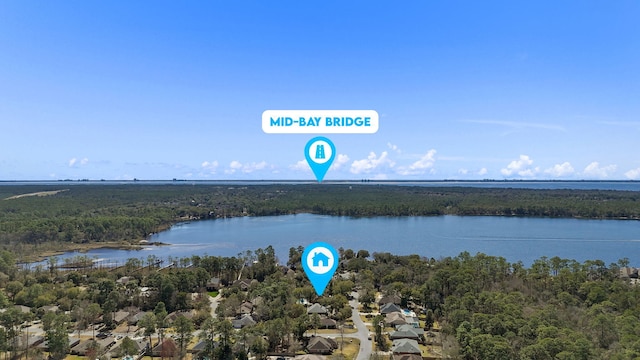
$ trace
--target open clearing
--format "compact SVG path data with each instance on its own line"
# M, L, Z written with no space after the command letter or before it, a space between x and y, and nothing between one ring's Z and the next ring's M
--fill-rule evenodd
M25 194L17 195L6 198L3 200L9 200L21 198L25 197L36 196L40 197L56 195L56 194L67 191L70 189L66 189L62 190L48 191L37 192Z

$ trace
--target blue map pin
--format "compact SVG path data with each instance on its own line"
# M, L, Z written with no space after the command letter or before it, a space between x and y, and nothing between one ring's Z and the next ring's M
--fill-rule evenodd
M315 137L306 144L305 151L305 156L308 163L317 178L318 182L321 182L329 169L335 157L335 146L330 140L324 137Z
M338 252L329 244L322 242L315 242L305 248L301 259L303 268L315 290L318 296L322 296L323 292L333 276L338 266L339 258Z

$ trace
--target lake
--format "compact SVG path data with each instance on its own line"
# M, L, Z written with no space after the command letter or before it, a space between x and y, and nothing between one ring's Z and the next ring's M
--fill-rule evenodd
M608 264L627 256L631 261L631 265L640 266L640 222L619 220L592 220L547 218L478 216L388 217L352 218L305 214L262 217L246 217L198 221L178 224L166 231L154 235L148 240L172 244L167 246L151 246L139 251L100 249L88 252L88 256L121 265L129 258L139 258L145 260L149 254L166 260L170 257L177 259L194 255L235 256L243 251L273 246L281 263L287 263L289 247L304 246L316 241L324 241L338 248L365 249L371 252L388 252L399 255L417 254L438 259L447 256L455 256L464 251L505 257L510 262L522 261L527 266L542 256L567 258L582 261L589 259L599 259ZM58 258L71 257L78 253L68 253Z

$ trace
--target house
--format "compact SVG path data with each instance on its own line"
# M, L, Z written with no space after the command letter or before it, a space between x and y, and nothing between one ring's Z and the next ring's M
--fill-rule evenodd
M320 327L326 329L336 329L337 327L337 321L329 318L322 318L320 321Z
M620 276L624 278L638 278L639 276L638 274L639 272L637 268L629 267L624 267L620 268Z
M256 321L248 314L244 314L241 318L232 320L232 324L234 328L239 329L240 329L246 326L251 326L256 325Z
M238 315L251 314L253 311L253 305L251 302L247 301L244 301L236 310L236 314Z
M137 352L137 355L140 355L144 353L147 349L149 344L147 339L137 339L139 340L134 340L134 345ZM120 347L121 343L118 344L112 348L110 350L111 357L118 357L120 354Z
M406 339L412 339L418 342L422 342L423 338L421 335L416 332L414 328L410 325L403 325L399 327L403 329L401 330L393 331L389 333L389 337L391 340Z
M323 306L318 303L315 303L307 309L307 314L315 314L324 315L328 313L328 312L327 308Z
M401 303L401 298L397 295L393 294L395 295L388 295L383 297L378 301L378 305L382 306L383 305L388 303L392 303L398 305L402 304Z
M194 354L198 354L207 349L207 341L202 340L197 343L191 348L187 350L190 353ZM213 346L214 348L218 347L218 342L213 342Z
M418 317L413 316L405 316L405 320L407 324L412 326L415 328L420 328L419 319Z
M386 303L380 307L380 313L383 314L388 314L393 312L397 312L401 313L402 311L402 309L397 305L393 303Z
M306 354L302 355L296 355L294 359L295 360L326 360L326 357L322 355L312 354Z
M111 348L115 342L115 339L110 336L104 339L93 340L91 339L82 341L71 349L70 352L72 355L85 356L87 352L87 350L91 347L94 342L96 342L99 350L103 352Z
M407 323L404 317L401 313L397 312L393 312L385 315L385 323L388 325L396 327L397 326L402 325L406 325Z
M393 354L392 356L392 360L423 360L422 356L417 354Z
M425 331L421 328L416 328L412 326L410 325L412 324L408 324L406 325L401 325L396 327L396 330L399 331L409 331L409 330L414 332L418 335L420 336L424 336Z
M314 256L312 258L312 263L314 267L322 266L323 267L328 267L329 265L330 258L328 256L321 252L315 252Z
M21 313L26 314L31 313L31 308L27 306L21 305L15 305L15 308L19 310Z
M157 344L152 350L152 357L159 357L172 358L177 355L179 351L177 346L174 341L170 338L165 338L161 344Z
M191 311L175 311L169 314L168 314L165 320L168 324L172 324L179 316L182 316L188 319L192 319L194 315Z
M418 344L416 340L410 339L399 339L393 341L392 349L391 350L393 354L416 354L421 355L421 351Z
M234 281L233 286L238 286L243 291L247 291L251 284L251 280L247 279L244 279L240 280Z
M42 307L41 306L42 311L46 312L44 313L51 312L57 313L59 310L59 306L55 305L47 305Z
M129 312L120 310L113 313L113 319L116 324L120 324L126 320L129 316L130 315Z
M28 335L24 333L19 336L16 336L14 341L18 349L23 349L27 347L36 347L44 342L45 340L44 336L38 335Z
M334 353L332 352L339 346L335 340L318 336L315 336L310 339L308 344L306 348L308 353L315 354L322 354L326 355Z
M80 343L80 341L77 337L69 335L71 336L68 337L69 343L69 349L70 349L76 346ZM36 346L36 347L45 351L49 351L48 344L46 340L41 343L37 345Z
M127 321L129 325L137 325L137 323L147 314L152 312L145 311L141 311L133 315L130 315Z
M219 278L215 277L214 277L210 279L209 279L205 286L207 291L218 291L222 286L221 280Z

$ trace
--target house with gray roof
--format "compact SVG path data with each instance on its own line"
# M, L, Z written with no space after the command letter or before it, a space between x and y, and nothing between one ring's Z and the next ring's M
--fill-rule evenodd
M246 326L251 326L256 325L256 321L248 314L244 314L241 318L237 319L235 319L231 321L234 328L239 329L240 329Z
M391 350L393 354L417 354L421 355L421 351L419 345L417 341L412 339L399 339L393 341L392 349Z
M383 305L382 305L380 309L380 313L382 314L386 314L394 312L402 312L402 309L397 305L393 303L387 303Z
M404 339L412 339L417 341L418 342L422 342L423 338L421 335L416 332L414 328L410 325L404 325L404 329L403 327L402 330L393 331L389 333L389 337L391 340Z
M329 313L328 312L327 308L323 306L318 303L315 303L307 309L307 314L317 314L321 315Z

